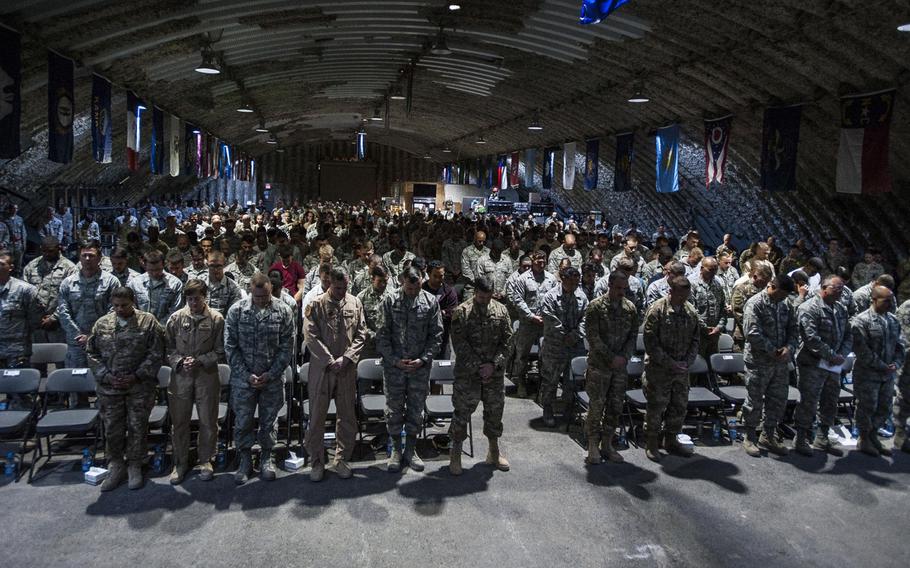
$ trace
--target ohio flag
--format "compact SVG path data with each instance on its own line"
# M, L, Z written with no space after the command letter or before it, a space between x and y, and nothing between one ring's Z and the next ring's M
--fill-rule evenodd
M710 188L711 182L724 183L724 176L727 159L732 116L727 116L722 118L705 121L705 140L706 170L706 187Z

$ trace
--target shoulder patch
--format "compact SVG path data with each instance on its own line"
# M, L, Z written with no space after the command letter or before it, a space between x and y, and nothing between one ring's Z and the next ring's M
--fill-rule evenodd
M312 302L306 306L305 311L305 317L309 318L310 316L311 318L312 308Z

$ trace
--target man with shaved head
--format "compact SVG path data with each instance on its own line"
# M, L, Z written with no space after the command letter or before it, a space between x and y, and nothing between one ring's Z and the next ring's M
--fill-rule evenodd
M726 299L722 282L717 275L718 269L718 262L714 257L703 258L699 270L693 272L689 277L692 287L689 300L693 305L698 313L701 326L700 354L706 359L712 354L717 352L719 338L726 325ZM694 250L690 254L689 259L694 258Z
M467 281L463 294L463 300L467 301L471 299L473 295L473 281L480 275L479 264L481 258L489 256L491 250L486 246L487 234L483 231L477 231L474 236L473 243L464 248L462 252L461 259L462 274Z
M856 315L852 320L853 349L856 355L853 372L854 392L856 398L855 423L860 433L857 448L864 453L876 457L880 455L891 456L892 449L884 446L879 439L877 433L887 419L894 390L895 374L904 364L906 347L901 336L901 329L897 319L890 311L893 306L893 292L884 286L878 285L872 288L870 308Z
M568 259L570 264L579 271L584 261L583 255L576 249L576 238L575 233L567 232L563 238L562 245L552 250L550 254L547 266L547 270L554 274L558 273L560 264L564 259Z
M66 341L65 334L56 315L60 285L65 278L76 272L75 265L69 260L61 255L61 249L60 244L56 237L45 237L41 244L41 256L31 261L25 268L23 274L23 280L37 288L37 299L42 311L40 323L33 333L32 340L37 343L62 343Z

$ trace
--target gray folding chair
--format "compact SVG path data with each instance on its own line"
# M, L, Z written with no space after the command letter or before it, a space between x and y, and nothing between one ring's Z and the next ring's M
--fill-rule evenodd
M19 456L19 465L15 478L17 483L24 473L23 465L26 453L26 445L36 418L38 403L38 392L41 376L39 370L28 368L22 369L6 369L0 370L0 393L6 394L8 405L12 394L29 399L26 409L12 409L8 407L0 413L0 439L13 441L19 444L15 453Z
M40 471L40 467L36 466L41 457L45 457L42 441L46 442L47 450L45 466L52 460L54 452L52 436L65 434L70 442L74 439L91 440L91 451L93 462L96 455L99 433L102 427L99 417L99 411L95 408L72 408L47 411L47 397L54 394L70 393L93 394L96 388L95 379L90 369L85 368L79 369L66 368L53 371L48 378L42 410L42 416L38 421L36 427L36 453L30 467L28 483L33 481L36 469Z
M572 390L572 395L571 408L568 410L573 422L576 417L580 419L581 413L587 410L590 404L590 400L588 395L584 388L587 368L587 356L577 356L572 359L570 364L571 374L569 379L564 386ZM569 424L567 421L567 432Z
M426 438L427 425L441 421L451 421L454 416L454 407L451 394L428 395L426 401L423 434ZM430 384L450 385L454 384L454 362L450 360L433 360L429 378ZM471 421L468 421L469 456L473 457L474 453L473 444L473 434Z
M721 333L718 339L718 352L723 353L728 353L733 352L734 346L734 340L732 336L726 333Z
M161 366L159 370L157 378L158 382L157 404L152 408L149 418L149 431L160 431L164 439L164 449L166 454L170 437L169 416L167 402L167 391L172 375L172 369L168 366Z
M376 385L382 386L384 377L382 364L382 360L378 358L364 359L359 362L357 368L357 384L358 410L362 418L358 422L358 431L362 439L365 422L371 422L385 423L386 398L384 394L371 392Z
M702 411L711 408L716 408L722 406L722 401L720 397L709 389L701 386L690 386L688 398L688 410ZM707 375L709 371L708 365L704 358L698 355L688 370L689 375Z
M746 387L738 385L721 385L719 379L723 378L730 382L730 378L741 375L745 373L744 357L742 353L717 353L710 356L710 365L712 372L711 378L713 385L713 390L724 400L733 405L739 405L743 404L746 398Z
M632 413L633 408L638 412L645 413L647 406L647 400L641 387L636 389L628 389L625 394L624 417L628 422L630 431L633 437L637 441L636 427ZM642 358L636 355L631 358L627 363L627 373L629 385L640 383L644 373L644 362Z

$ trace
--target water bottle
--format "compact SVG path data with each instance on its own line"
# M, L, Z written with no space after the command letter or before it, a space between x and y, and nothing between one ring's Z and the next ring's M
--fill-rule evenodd
M721 438L721 428L719 420L715 420L713 426L712 437L714 442L719 442Z
M737 439L737 422L736 418L731 418L728 425L728 430L731 443L734 443Z
M82 466L82 470L84 473L89 471L93 465L92 457L89 448L84 448L82 455L82 460L81 464Z
M404 426L403 425L400 436L401 443L400 448L402 448L402 451L406 446L406 431Z
M619 435L618 442L619 446L624 448L628 446L627 440L626 433L624 429L621 429Z
M851 430L851 434L854 439L857 439L859 436L859 432L858 427L854 425Z
M5 476L10 477L14 477L16 474L16 468L15 451L9 451L6 455L6 460L5 464L4 471Z
M158 445L155 448L153 463L153 471L157 474L163 473L164 465L164 458L162 446Z
M219 469L225 468L227 455L226 454L226 444L223 442L219 442L217 451L216 456L216 464Z
M8 409L8 402L5 400L1 401L0 402L0 411L3 411Z

